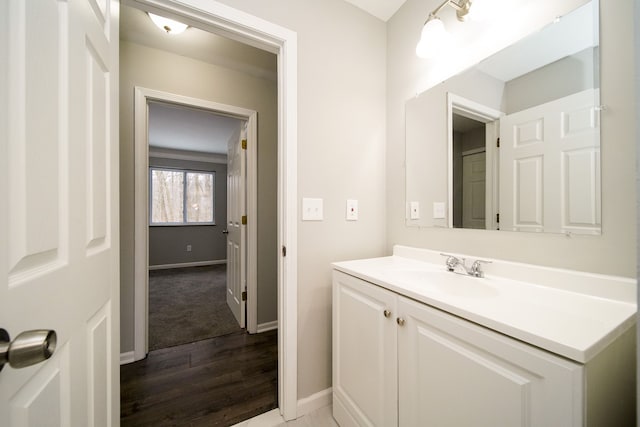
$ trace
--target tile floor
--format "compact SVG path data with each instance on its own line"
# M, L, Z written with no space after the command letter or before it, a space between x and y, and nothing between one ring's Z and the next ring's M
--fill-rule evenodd
M295 420L285 422L279 413L279 409L275 409L266 413L237 424L232 427L339 427L332 416L332 406L330 405L314 411Z

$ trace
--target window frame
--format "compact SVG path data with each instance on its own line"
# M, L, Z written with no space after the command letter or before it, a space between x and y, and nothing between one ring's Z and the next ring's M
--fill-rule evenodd
M195 226L216 226L216 171L212 170L211 171L195 169L175 167L165 166L149 166L148 180L149 182L148 207L148 222L150 227ZM162 222L164 223L153 222L153 179L152 175L154 170L160 171L181 172L183 176L183 181L182 222ZM188 173L194 173L212 175L212 222L187 222L187 179L186 177Z

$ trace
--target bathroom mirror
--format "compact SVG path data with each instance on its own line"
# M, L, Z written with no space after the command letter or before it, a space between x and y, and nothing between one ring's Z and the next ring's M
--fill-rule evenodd
M461 73L406 102L406 222L408 226L466 228L519 231L585 234L599 234L601 229L599 93L598 2L594 0L553 22L546 27Z

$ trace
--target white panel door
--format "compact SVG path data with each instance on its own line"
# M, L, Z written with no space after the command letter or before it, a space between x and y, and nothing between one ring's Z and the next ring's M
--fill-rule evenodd
M486 152L474 153L476 154L463 155L462 190L462 224L463 228L486 229Z
M53 356L43 363L19 369L6 365L0 374L0 426L107 426L119 424L119 379L118 150L118 5L116 0L5 0L0 3L0 47L3 59L0 63L0 169L3 175L0 181L0 324L13 338L26 329L51 329L57 331L57 344Z
M246 311L246 301L241 297L246 290L246 224L243 224L243 217L246 213L246 151L242 145L247 143L246 121L242 126L239 138L231 139L228 144L227 187L227 303L241 327L245 329Z
M404 297L399 297L398 312L405 323L398 328L399 416L401 426L531 426L582 426L582 405L583 367L540 350Z
M343 273L334 271L333 276L333 413L334 417L342 427L355 426L397 426L397 363L396 340L397 333L396 316L396 294Z
M538 106L509 115L501 119L500 178L500 226L501 230L567 232L587 234L599 234L601 227L599 116L596 106L599 102L597 90L590 89Z

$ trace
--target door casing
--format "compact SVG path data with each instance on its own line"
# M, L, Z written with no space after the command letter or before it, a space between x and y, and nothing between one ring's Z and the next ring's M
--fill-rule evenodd
M295 32L212 0L125 0L124 3L149 11L156 11L208 31L275 53L278 59L278 156L277 232L278 250L283 250L278 259L278 343L278 399L280 412L285 420L295 419L297 415L297 201L297 36ZM141 234L149 232L135 228L135 242L146 241ZM141 168L146 180L146 170L136 165L136 180ZM140 276L138 269L138 255L136 255L136 282Z

